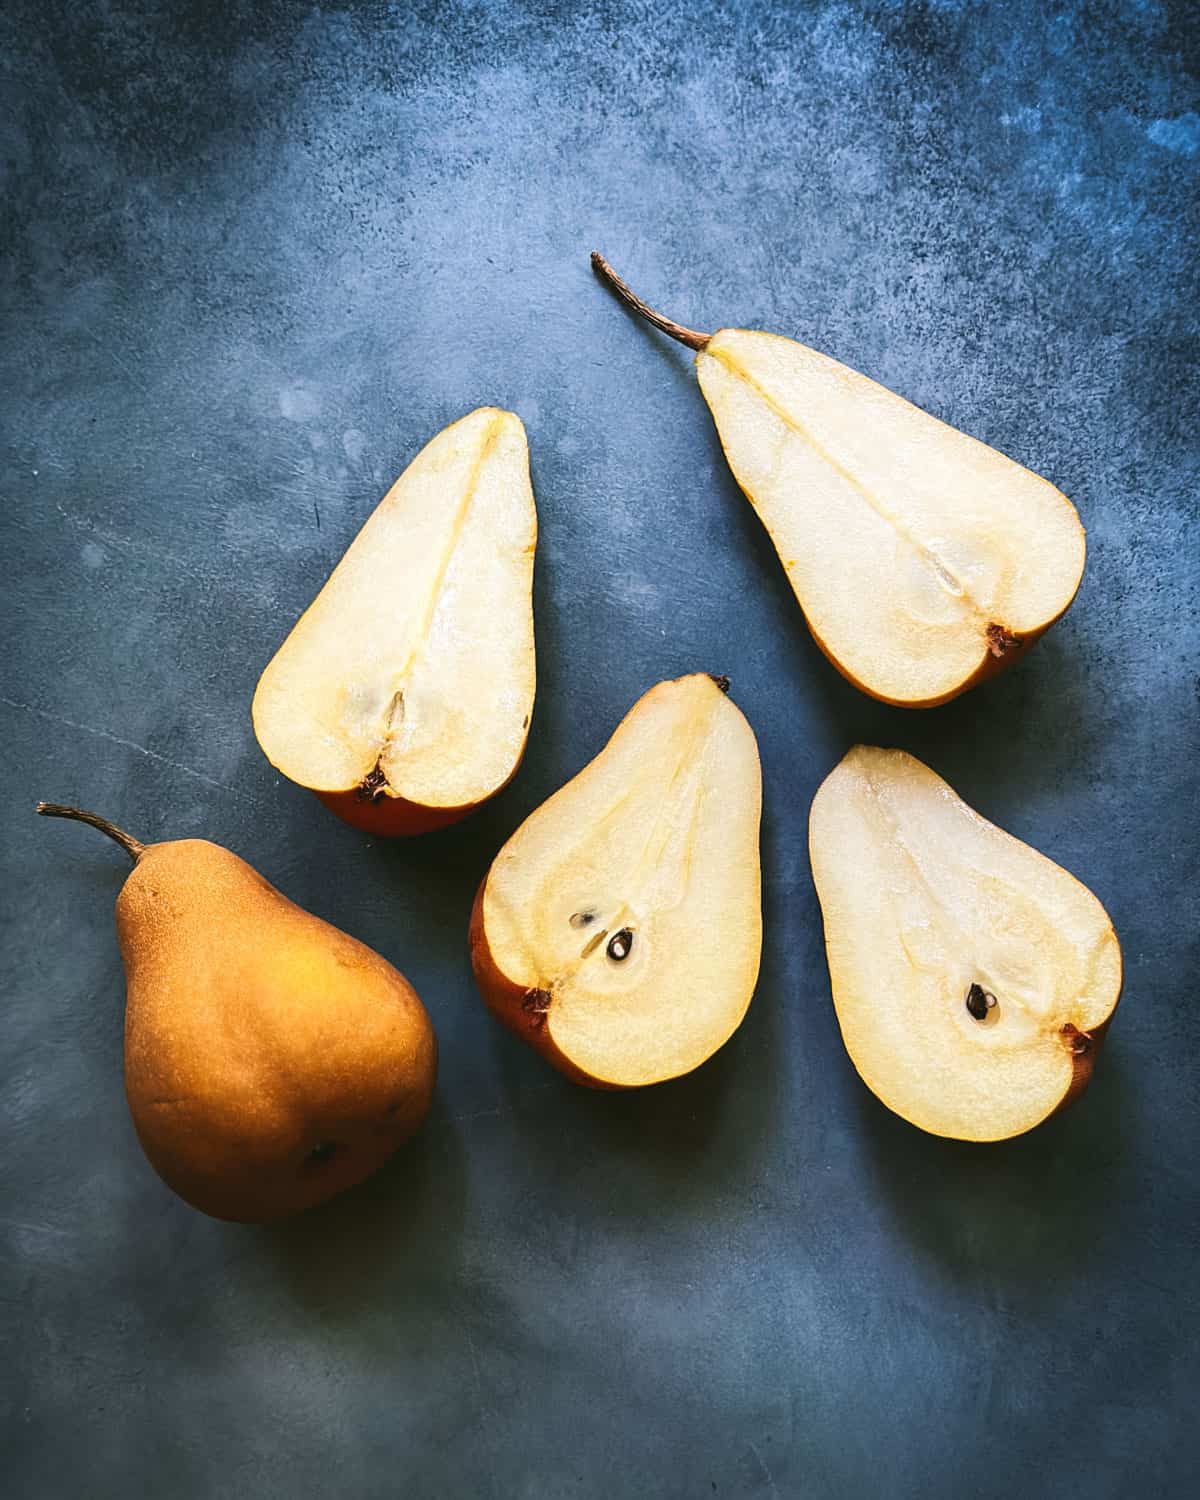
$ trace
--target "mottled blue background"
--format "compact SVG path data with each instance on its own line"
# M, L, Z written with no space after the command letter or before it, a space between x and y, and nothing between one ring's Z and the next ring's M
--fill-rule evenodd
M3 1489L14 1496L695 1497L1112 1497L1192 1494L1197 1470L1197 750L1197 193L1200 159L1195 10L1183 4L283 4L8 3L0 20L3 841L0 1219ZM148 839L206 834L245 855L286 892L395 959L426 997L443 1045L438 1104L420 1140L366 1188L291 1225L251 1230L209 1222L168 1195L139 1156L120 1089L122 976L110 919L124 864L98 837L32 818L37 796L95 805ZM628 319L590 276L593 244L682 321L771 327L826 349L1052 478L1077 502L1089 532L1089 570L1070 616L1007 678L920 715L873 704L838 678L809 640L771 547L730 479L684 352ZM471 982L464 935L473 887L518 820L599 748L619 715L655 679L693 669L725 671L760 738L766 780L764 968L755 1007L733 1044L689 1080L633 1096L595 1096L560 1079L484 1014ZM980 1150L924 1137L878 1106L854 1075L837 1038L805 845L807 804L817 783L856 738L915 750L979 808L1080 875L1109 906L1126 949L1127 995L1090 1094L1069 1114L1016 1143ZM537 581L539 696L526 766L508 792L459 829L412 844L366 841L272 771L253 741L247 707L260 670L390 481L434 430L482 401L515 407L528 426L542 529Z

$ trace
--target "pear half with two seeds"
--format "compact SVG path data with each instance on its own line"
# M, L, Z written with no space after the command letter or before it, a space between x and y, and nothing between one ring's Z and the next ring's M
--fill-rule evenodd
M971 1141L996 1141L1028 1131L1074 1099L1089 1082L1099 1046L1120 996L1122 956L1109 916L1093 894L1060 866L976 814L926 765L904 752L859 746L852 749L819 788L810 811L810 856L822 912L834 1004L846 1049L865 1083L890 1109L929 1133Z
M261 676L251 709L257 739L272 764L356 827L385 836L426 832L456 821L501 789L517 770L527 738L535 691L535 662L531 590L537 526L524 427L512 412L482 407L440 432L416 457L377 508Z
M221 846L197 838L144 845L105 819L72 807L42 803L37 812L89 823L117 842L135 863L115 904L118 936L126 971L125 1084L133 1124L148 1159L167 1185L193 1206L217 1218L258 1223L305 1210L369 1176L420 1126L430 1106L436 1074L436 1042L430 1021L416 993L400 973L368 947L294 905L245 862Z
M617 1088L651 1084L687 1073L708 1059L737 1029L749 1006L758 972L762 934L759 841L761 774L755 737L743 715L726 695L727 681L699 674L657 684L634 705L598 756L527 819L498 854L475 900L470 938L474 971L487 1004L505 1023L569 1076L591 1086Z
M710 335L683 327L649 308L596 252L592 263L626 304L658 328L695 350L698 378L734 476L769 533L818 646L848 679L877 699L902 706L929 707L946 701L1014 661L1068 608L1079 586L1085 561L1085 536L1074 506L1051 484L995 450L940 421L861 374L795 341L766 332L727 328Z

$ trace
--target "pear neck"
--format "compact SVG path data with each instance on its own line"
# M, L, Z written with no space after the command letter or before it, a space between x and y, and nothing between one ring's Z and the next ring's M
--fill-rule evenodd
M85 823L104 833L124 850L135 864L146 851L146 846L110 821L92 812L67 805L39 802L36 808L37 813L44 816L65 818Z

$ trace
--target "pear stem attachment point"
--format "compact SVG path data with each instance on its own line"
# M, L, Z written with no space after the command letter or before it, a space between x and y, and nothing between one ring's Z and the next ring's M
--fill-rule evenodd
M697 351L703 350L712 336L686 327L668 318L656 311L635 294L604 257L597 251L591 251L591 264L598 275L605 280L624 304L658 329L677 341Z
M103 832L123 849L135 863L145 851L146 846L107 819L88 811L65 805L39 802L36 807L36 813L46 816L67 818L85 823Z

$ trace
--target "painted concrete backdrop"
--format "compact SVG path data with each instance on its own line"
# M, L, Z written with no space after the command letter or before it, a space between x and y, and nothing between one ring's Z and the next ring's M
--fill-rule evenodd
M3 1003L0 1031L0 1476L9 1497L709 1497L1184 1497L1200 1469L1197 1435L1197 838L1197 29L1184 4L513 4L9 3L0 15L0 402ZM297 901L373 945L407 973L429 1006L442 1044L438 1101L421 1137L370 1185L297 1222L253 1230L205 1220L163 1189L139 1153L121 1093L122 973L111 921L124 861L95 835L33 818L38 797L93 805L148 840L204 835L234 848ZM770 327L828 351L1048 476L1076 501L1089 533L1089 567L1071 613L1012 674L937 711L912 713L872 703L837 676L810 640L769 542L729 476L685 351L631 321L591 276L592 246L683 322ZM727 673L762 746L766 944L757 998L736 1040L686 1081L624 1097L578 1090L489 1020L473 988L464 936L475 884L519 820L598 750L621 714L653 680L694 669ZM860 1084L838 1039L806 849L807 806L818 782L856 739L912 749L984 813L1072 870L1106 902L1125 946L1126 994L1088 1097L1033 1136L987 1150L929 1139L890 1114ZM536 585L540 688L526 764L507 792L459 828L409 844L367 840L274 773L253 740L248 707L259 672L392 479L436 429L482 402L514 408L527 424L541 525Z

